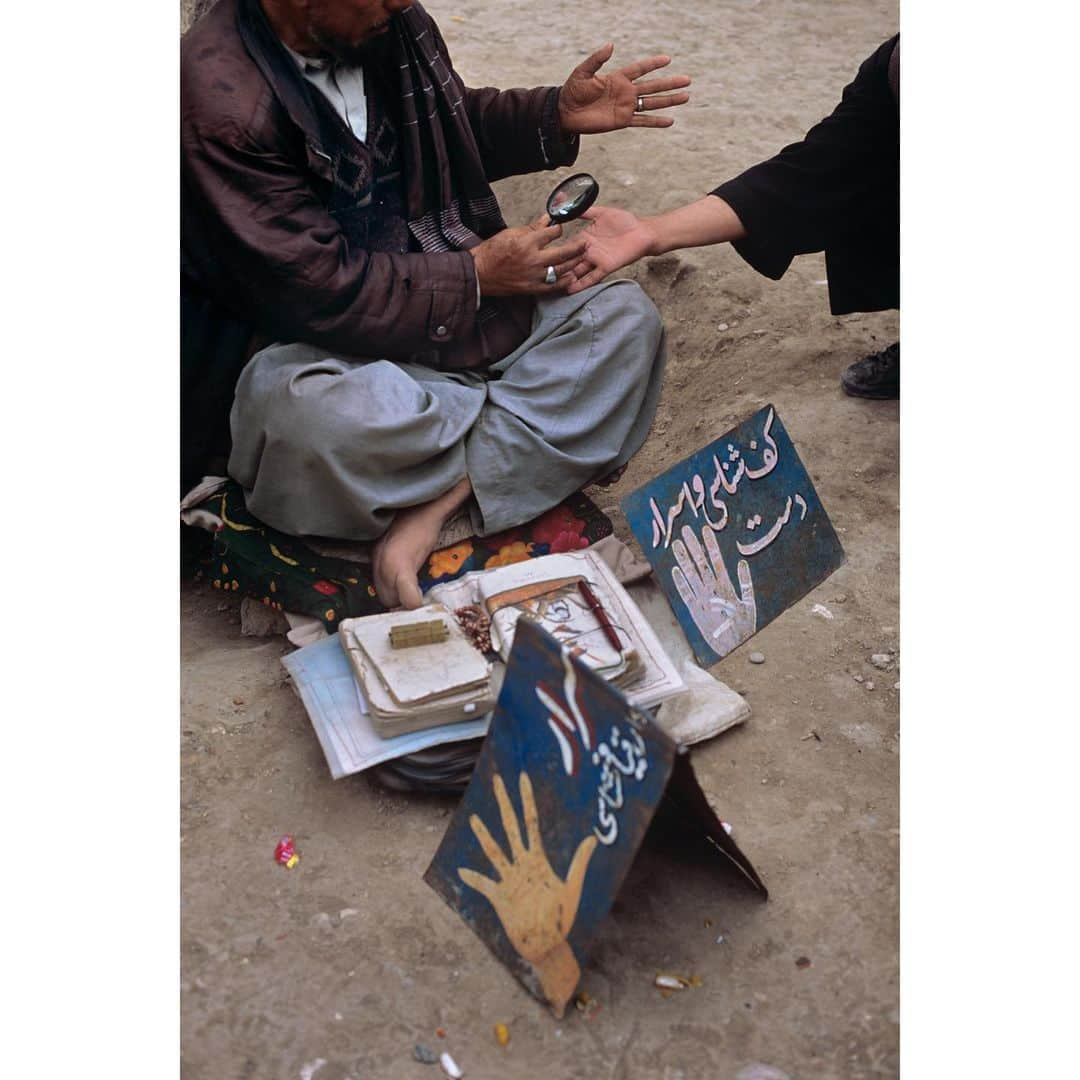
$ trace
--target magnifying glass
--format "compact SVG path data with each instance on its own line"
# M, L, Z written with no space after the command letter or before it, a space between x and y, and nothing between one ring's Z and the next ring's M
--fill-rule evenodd
M556 186L547 199L546 210L549 217L549 225L568 223L578 218L593 205L599 193L599 186L594 177L586 173L579 173L569 177Z

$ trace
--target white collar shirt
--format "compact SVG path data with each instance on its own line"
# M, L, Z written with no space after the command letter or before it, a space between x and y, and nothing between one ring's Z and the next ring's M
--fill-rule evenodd
M306 57L286 47L306 80L319 90L360 141L365 143L367 135L367 101L364 83L363 69L358 66L344 66L327 59Z
M362 67L337 64L328 59L306 57L285 46L307 81L318 89L360 141L366 143L367 129L367 101ZM479 310L481 302L480 280L476 282L476 305Z

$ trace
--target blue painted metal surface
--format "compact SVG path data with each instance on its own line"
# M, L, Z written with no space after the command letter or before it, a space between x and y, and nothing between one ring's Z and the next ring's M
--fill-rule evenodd
M621 507L700 663L707 666L722 658L821 582L844 562L844 552L811 481L773 405L768 405L732 430L623 499Z
M526 619L518 621L507 673L488 735L470 785L424 877L530 991L561 1016L578 983L588 947L607 914L659 807L675 820L676 837L709 845L723 867L733 867L763 896L768 895L756 871L723 828L701 790L689 760L646 712L630 705L621 693L562 649L556 639Z
M621 693L563 651L552 636L523 619L518 623L506 677L485 745L468 789L424 878L452 906L529 989L561 1015L576 987L588 945L607 914L656 809L672 771L678 748L643 711L631 706ZM536 812L530 827L530 793L522 788L525 774ZM496 791L497 777L504 787L503 806Z

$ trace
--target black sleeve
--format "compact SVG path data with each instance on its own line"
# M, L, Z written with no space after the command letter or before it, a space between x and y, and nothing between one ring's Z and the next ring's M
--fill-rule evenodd
M898 59L898 34L879 47L860 67L833 113L812 128L801 141L785 147L778 155L753 167L710 192L726 201L740 218L748 236L732 245L749 264L768 278L780 279L795 255L822 251L843 243L869 226L879 230L883 218L898 217L899 115L897 95L890 84L890 65L895 51Z

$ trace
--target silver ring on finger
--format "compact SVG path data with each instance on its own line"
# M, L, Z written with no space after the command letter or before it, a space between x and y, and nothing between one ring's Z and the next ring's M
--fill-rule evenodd
M548 285L552 285L556 283L557 279L557 275L554 267L549 265L546 269L546 272L544 278L544 283Z
M635 112L640 113L645 111L644 101L643 97L639 95L636 99L636 107Z

